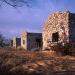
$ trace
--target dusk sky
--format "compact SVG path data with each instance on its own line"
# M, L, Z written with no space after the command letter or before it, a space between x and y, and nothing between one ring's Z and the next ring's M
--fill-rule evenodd
M0 6L0 31L3 35L4 33L4 36L8 38L9 36L10 38L14 36L18 36L22 33L21 32L25 31L32 32L42 32L42 28L45 21L46 19L47 21L47 19L50 14L51 13L55 11L69 11L75 13L75 0L33 0L33 1L30 5L30 7L24 6L16 9L4 3L2 6L1 8Z

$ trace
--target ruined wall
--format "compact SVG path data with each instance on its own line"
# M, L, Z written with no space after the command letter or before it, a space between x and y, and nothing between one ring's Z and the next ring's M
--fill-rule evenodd
M13 47L13 40L11 40L10 43L10 47Z
M25 49L27 49L27 32L23 32L21 35L21 47Z
M70 13L69 16L69 36L70 42L75 42L75 14L74 13Z
M39 47L39 45L37 41L39 38L41 41L39 42L42 43L42 37L42 33L28 33L27 40L27 45L28 49L40 48ZM41 45L42 44L40 44L40 45Z
M16 37L14 37L13 40L13 47L16 48Z
M43 48L44 50L47 46L48 48L48 45L49 41L52 41L52 34L58 32L59 35L58 42L62 42L67 41L68 43L69 39L69 12L56 12L54 13L49 16L47 21L45 22L43 30Z
M34 33L24 32L23 34L22 32L21 39L21 47L27 50L30 50L34 48L37 48L38 46L36 42L36 39L41 39L42 41L42 33ZM25 43L22 42L25 41Z

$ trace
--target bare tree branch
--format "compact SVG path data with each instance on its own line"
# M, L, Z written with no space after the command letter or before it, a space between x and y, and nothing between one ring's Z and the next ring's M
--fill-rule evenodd
M4 1L5 0L1 1L0 2L0 7L1 7Z
M29 6L30 2L34 0L0 0L1 4L0 5L1 6L3 2L13 7L20 7L25 6L23 5Z

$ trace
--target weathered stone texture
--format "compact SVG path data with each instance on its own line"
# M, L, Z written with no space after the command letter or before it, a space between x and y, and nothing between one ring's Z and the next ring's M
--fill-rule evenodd
M42 37L42 33L35 33L23 32L21 36L21 47L27 50L29 50L40 47L39 45L41 45ZM22 42L25 41L25 43ZM38 40L40 41L37 41Z
M21 35L21 47L25 49L27 49L27 32L23 32Z
M48 47L49 42L52 42L52 34L57 32L59 37L58 38L58 42L65 42L74 41L75 39L75 33L74 35L75 29L75 15L69 12L62 12L58 11L60 12L54 12L56 13L52 14L49 16L47 21L45 22L43 30L43 49L47 47ZM55 38L56 38L56 37L55 36ZM74 40L73 41L73 39L74 39Z
M13 47L13 40L11 40L10 43L10 47Z

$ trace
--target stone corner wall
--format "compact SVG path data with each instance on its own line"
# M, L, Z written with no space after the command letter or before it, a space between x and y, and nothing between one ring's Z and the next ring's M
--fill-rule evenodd
M16 48L16 37L13 37L13 47Z
M21 37L21 47L25 49L27 49L27 32L22 32Z
M69 17L69 12L56 12L52 14L48 17L48 19L45 24L43 28L43 49L47 47L48 47L48 44L50 40L52 43L52 34L58 32L59 36L59 42L69 41L69 19L68 21Z

